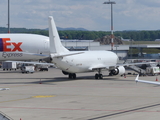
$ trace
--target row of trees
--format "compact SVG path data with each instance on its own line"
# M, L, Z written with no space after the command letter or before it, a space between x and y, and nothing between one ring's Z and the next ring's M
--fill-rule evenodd
M121 37L125 39L132 39L136 41L154 41L156 39L160 39L160 30L155 30L157 31L115 31L114 34L116 37ZM68 30L64 31L59 31L60 38L63 39L74 39L89 40L93 40L103 37L103 36L110 35L110 31L106 32L107 31L77 31ZM11 28L11 33L27 33L38 34L48 36L48 30L34 29L18 28ZM7 33L8 29L3 27L0 27L0 33Z

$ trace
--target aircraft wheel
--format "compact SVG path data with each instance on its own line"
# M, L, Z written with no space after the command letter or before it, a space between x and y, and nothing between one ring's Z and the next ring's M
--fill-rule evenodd
M72 79L72 74L70 73L69 75L69 79Z
M76 74L74 72L72 75L73 80L74 79L76 79Z
M112 76L112 73L110 71L109 76Z
M76 79L76 74L74 73L70 73L69 75L69 79Z
M101 74L99 74L99 79L103 79L103 75Z
M99 77L99 75L97 74L95 74L95 79L98 79Z

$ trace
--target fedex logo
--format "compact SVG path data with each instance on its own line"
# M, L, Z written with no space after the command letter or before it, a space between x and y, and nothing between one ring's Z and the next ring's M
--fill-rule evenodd
M21 47L20 47L22 44L22 42L14 43L16 42L12 42L11 43L10 38L0 38L0 51L7 52L21 51L22 51ZM13 47L13 48L12 49L12 47Z

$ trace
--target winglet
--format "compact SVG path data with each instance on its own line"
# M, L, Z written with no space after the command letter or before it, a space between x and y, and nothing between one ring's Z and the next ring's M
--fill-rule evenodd
M137 82L138 82L139 74L138 74L135 80Z

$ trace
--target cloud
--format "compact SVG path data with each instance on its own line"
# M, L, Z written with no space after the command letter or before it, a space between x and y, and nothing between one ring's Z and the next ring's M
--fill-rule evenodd
M105 30L110 31L110 5L103 4L104 0L49 0L16 0L10 1L11 13L11 27L15 27L38 28L48 28L48 16L52 15L54 18L57 26L62 27L76 27L74 28L82 27L91 30ZM115 0L116 4L114 6L113 4L114 26L115 30L139 29L159 29L157 25L159 24L160 14L160 0L151 0L153 1L147 0ZM1 0L0 3L0 26L6 26L7 22L7 0Z

